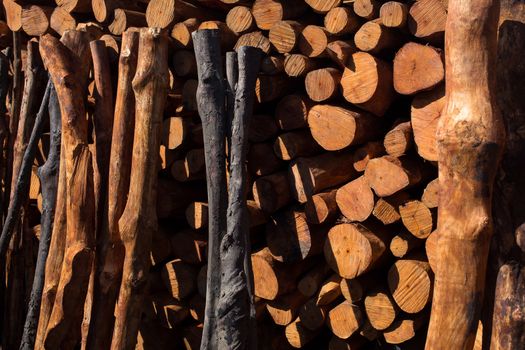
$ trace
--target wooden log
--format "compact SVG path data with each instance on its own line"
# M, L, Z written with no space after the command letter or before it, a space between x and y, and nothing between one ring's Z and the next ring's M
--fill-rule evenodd
M412 144L413 136L412 129L410 121L406 122L402 122L398 124L386 134L384 140L383 144L385 149L388 154L395 157L399 157L406 154L411 148Z
M184 48L190 48L193 46L191 34L196 30L197 30L200 24L199 20L195 18L189 18L184 21L175 24L172 29L170 35L173 40L174 38L174 43L177 47Z
M359 16L368 20L371 20L378 17L381 4L375 0L357 0L353 2L353 9L355 13Z
M347 101L378 116L382 116L389 107L394 97L394 91L392 83L392 69L389 63L384 62L365 52L358 52L352 55L347 66L344 71L341 81L342 94ZM371 83L362 85L363 78Z
M320 288L316 298L316 304L322 306L329 305L334 301L341 296L341 292L340 285L341 277L336 274L334 274L324 281Z
M258 27L262 30L269 30L276 23L280 21L296 18L302 15L306 11L307 7L303 1L297 0L286 1L278 0L255 0L252 7L252 14Z
M300 54L293 54L286 56L284 63L284 70L289 77L295 77L308 76L307 74L315 69L317 66L316 62L312 59L304 55ZM331 92L335 94L335 88L332 84L332 88ZM331 79L333 84L335 79ZM309 88L314 89L314 87L312 86ZM309 83L312 84L313 80Z
M36 5L31 5L22 7L21 20L22 28L25 33L30 36L39 36L44 34L48 32L50 28L50 20L53 10L51 7L47 7Z
M314 331L320 329L324 325L328 312L328 306L318 306L315 299L310 299L301 306L299 310L299 318L304 326L309 329Z
M236 45L237 39L237 35L227 27L226 23L219 21L213 20L205 21L200 24L198 29L201 30L205 29L218 30L220 33L220 40L222 48L226 49L230 49Z
M206 249L207 244L206 239L202 234L191 230L183 230L172 235L170 239L171 243L171 250L175 256L185 263L190 264L197 265L205 263L207 258Z
M385 27L394 28L401 28L405 27L407 20L408 12L408 8L406 4L400 2L394 1L388 1L381 5L380 12L380 16L381 22Z
M320 193L313 195L306 203L304 208L307 221L312 224L321 224L330 222L334 220L338 212L338 208L336 200L336 189L328 192Z
M405 192L399 192L391 196L383 198L379 198L376 202L373 212L373 215L380 221L386 225L392 224L399 221L401 218L398 207L410 199L410 196Z
M289 53L298 47L299 38L304 26L299 22L291 20L283 20L277 22L270 27L269 32L269 39L271 43L279 53Z
M289 294L281 296L278 299L269 301L266 304L266 308L271 318L276 325L282 326L286 326L296 319L299 313L300 308L304 304L307 299L308 298L300 293L300 292L296 291ZM300 321L304 323L303 319ZM308 327L306 328L312 329Z
M332 7L325 16L324 21L324 26L329 33L333 35L340 36L355 33L359 28L361 20L358 16L356 16L352 9L347 7Z
M199 180L203 179L205 176L205 160L204 149L200 148L191 150L187 153L184 159L175 161L171 168L171 175L178 181L183 182Z
M91 2L91 0L55 0L56 4L64 9L69 12L80 13L88 13L92 11Z
M424 240L418 238L410 233L405 231L401 231L401 232L393 237L390 243L390 250L392 255L398 258L402 258L406 256L410 252L424 243Z
M159 229L152 237L151 249L150 254L151 266L159 266L162 264L164 264L173 257L173 253L170 241L170 237L167 231L163 229Z
M87 143L87 122L82 98L87 76L86 70L78 56L50 35L40 38L40 48L44 64L48 68L60 102L63 129L62 140L64 147L67 189L66 196L67 231L63 265L52 312L48 324L44 341L45 347L72 349L80 337L79 331L82 320L83 302L85 298L93 259L95 220L94 194L92 178L92 158ZM79 33L78 38L82 41L87 38Z
M256 202L257 206L267 213L272 213L283 207L292 201L292 197L287 172L283 171L259 178L254 182L252 190L255 202Z
M310 72L306 75L305 82L305 86L307 94L314 102L320 102L336 97L340 89L338 89L341 77L341 72L335 68L321 68Z
M446 110L438 130L438 151L441 156L439 169L440 205L438 217L439 241L437 252L438 257L430 321L426 344L426 348L451 348L472 347L474 342L484 297L486 269L492 233L492 189L503 150L506 130L502 116L498 112L496 100L496 80L491 71L496 63L499 1L486 0L474 2L462 3L454 1L449 4L446 26L445 57L447 92ZM483 88L473 88L465 84L473 75Z
M273 144L269 143L253 143L250 145L250 149L248 153L248 168L249 172L253 175L262 176L270 175L277 172L281 169L284 164L282 160L277 157L275 153Z
M283 58L280 56L265 56L267 57L263 57L261 64L260 71L262 74L275 75L279 74L285 71L285 67Z
M285 327L285 335L288 342L292 347L297 348L302 348L313 340L318 332L312 331L303 325L299 317L295 321Z
M199 202L192 202L187 208L185 212L187 222L192 229L198 230L203 228L207 228L208 224L208 207L207 203Z
M238 34L249 32L253 30L255 26L255 21L252 15L250 8L245 6L236 6L231 9L228 13L226 17L226 23L229 28L234 32Z
M189 309L184 305L169 295L163 294L159 294L151 296L151 304L155 317L159 320L161 325L166 328L173 329L177 326L181 324L189 315Z
M172 150L177 148L183 144L189 131L189 124L187 119L180 117L171 117L163 120L162 134L162 138L161 142L166 148Z
M431 272L430 265L426 261L414 259L402 259L395 262L388 272L388 286L393 298L398 306L405 312L413 314L422 311L430 301L432 296L432 283L433 277Z
M268 220L268 218L266 214L259 208L254 200L247 200L247 208L249 220L250 228L256 227L260 225L265 224Z
M374 194L367 181L366 176L360 176L360 177L339 188L337 191L336 198L337 205L342 214L350 221L358 221L363 222L371 215L374 208L375 201Z
M442 43L447 19L447 11L442 1L436 0L423 0L423 1L415 3L410 7L408 19L408 26L411 33L416 37L438 45Z
M413 130L414 138L417 148L418 154L425 159L431 161L438 161L437 140L436 135L438 123L445 107L445 91L442 85L429 92L424 92L419 94L413 99L411 109L411 122Z
M321 57L325 55L327 46L330 40L330 34L327 30L322 27L314 25L307 25L302 31L299 38L299 48L301 53L309 57Z
M417 200L412 200L406 202L399 206L399 213L406 229L416 237L422 239L428 237L432 231L434 224L433 213L423 203Z
M59 34L59 35L63 35L65 31L70 30L74 30L77 25L76 19L66 10L61 7L57 7L53 9L49 22L50 28Z
M401 190L406 189L418 184L426 178L425 170L421 163L405 156L398 158L388 156L384 156L379 158L375 158L369 161L365 170L365 175L368 180L369 184L373 189L377 196L384 197L392 195Z
M327 239L325 243L324 252L328 265L342 277L349 279L357 277L368 271L378 264L383 256L387 253L388 238L386 234L377 230L372 231L360 224L339 224L330 229Z
M118 8L114 10L113 21L108 25L108 29L112 34L117 36L121 35L126 30L132 27L143 27L147 26L145 14L141 12L134 11L125 9Z
M101 39L104 33L103 34L103 29L101 25L97 23L91 22L87 22L85 23L78 23L76 29L78 31L82 31L87 33L90 40L96 40Z
M414 94L421 91L430 89L442 82L444 79L444 69L440 51L430 46L418 44L419 43L409 42L399 49L395 57L393 67L393 76L394 88L398 93L408 95Z
M197 75L197 70L195 58L194 53L188 50L177 50L173 56L173 71L177 77L193 77Z
M307 272L304 276L302 276L297 285L297 289L305 296L310 297L314 296L317 292L326 278L330 271L328 265L322 263L322 265L315 267L311 270Z
M206 291L207 287L206 282L207 271L207 267L206 262L200 269L197 278L197 285L198 293L201 297L205 298L206 296Z
M205 200L206 196L206 192L201 183L185 183L183 184L174 180L166 178L159 178L158 184L157 197L158 197L156 205L157 215L159 219L163 219L184 217L184 211L191 202Z
M9 28L14 32L19 31L22 27L22 6L13 0L3 0L3 6L4 8L6 21Z
M386 290L379 289L377 290L373 290L368 292L364 300L364 308L369 321L373 328L380 330L385 330L392 324L397 315L397 311L394 301Z
M372 280L371 276L365 275L359 278L349 279L341 279L340 285L341 293L345 299L355 304L359 302L365 298L365 292L373 285L378 283Z
M196 283L197 271L195 267L185 263L178 259L169 262L162 268L162 274L163 282L173 298L180 301L190 295L196 289Z
M274 100L278 99L282 97L288 93L290 89L290 81L284 76L272 76L264 75L258 77L256 84L256 92L257 102L261 103L270 102Z
M250 126L249 141L257 143L267 141L276 137L279 131L274 119L271 115L267 114L261 114L253 116L252 124L250 122Z
M355 170L359 172L365 171L367 165L370 159L376 158L381 156L385 154L384 146L382 142L372 141L367 143L363 146L357 149L354 154L353 165Z
M374 328L372 326L369 320L367 318L363 323L362 327L359 331L359 335L370 341L374 341L380 336L380 332Z
M341 303L329 311L327 319L327 324L333 333L333 334L342 339L347 339L355 333L359 329L363 322L363 315L358 305L355 305L346 300Z
M308 126L307 122L308 112L311 106L311 102L307 98L300 95L295 94L293 95L289 95L281 99L276 108L275 113L275 119L279 127L283 130L291 130L298 129Z
M311 264L306 264L303 262L299 264L284 264L274 260L268 248L262 250L253 254L251 258L254 276L255 292L255 296L268 300L275 300L278 296L292 292L296 287L296 281L303 271L311 267Z
M430 181L425 188L423 194L421 198L421 202L430 209L436 208L438 207L439 191L440 188L438 179L433 179L435 180Z
M205 299L205 298L197 294L196 293L188 302L188 306L190 314L191 317L196 321L200 322L204 322Z
M429 236L425 241L425 252L427 256L427 259L433 272L435 273L437 268L437 263L438 257L437 252L439 236L437 229L436 231L432 232Z
M146 20L149 27L158 27L163 29L170 28L178 21L192 18L196 18L200 20L206 20L214 16L213 10L209 10L205 11L200 7L190 2L179 0L150 0L147 7L146 14Z
M328 55L336 64L340 66L340 68L344 70L348 61L352 54L353 54L358 50L353 43L354 42L348 41L339 40L335 40L330 42L327 46L326 51Z
M303 212L287 210L273 217L273 220L267 224L266 233L266 239L270 252L275 260L285 263L291 263L301 261L307 258L321 253L327 230L321 227L309 226L306 220L305 214Z
M366 343L365 339L361 337L353 337L349 339L345 340L339 338L335 336L333 336L330 340L328 347L329 350L358 350L362 348Z
M383 331L383 335L385 340L388 344L401 344L406 342L416 336L416 331L426 322L425 316L420 315L413 318L406 318L398 319L392 323L390 327Z
M299 157L311 156L321 152L321 147L316 143L308 129L295 131L280 134L277 138L274 144L274 152L281 160L290 160Z
M271 49L271 44L268 38L260 31L253 32L247 33L241 35L236 42L234 48L237 52L241 46L249 46L261 49L265 54L269 54Z
M367 22L361 26L354 36L354 40L356 47L360 50L374 54L379 54L387 52L391 52L399 47L402 43L402 39L399 33L393 29L383 26L378 20Z
M133 347L136 342L141 304L145 292L146 282L145 277L149 268L148 252L151 242L151 235L157 228L157 216L155 211L156 189L157 185L156 176L157 153L160 145L160 126L167 90L167 38L157 29L141 29L140 33L138 58L136 73L133 82L133 89L135 93L136 109L135 138L128 200L119 222L120 233L125 247L125 255L123 269L123 276L115 314L115 324L111 347L115 349L122 349ZM142 130L152 130L148 134Z
M301 203L306 203L311 196L328 188L333 187L353 179L357 177L357 173L350 167L352 155L348 153L342 153L338 154L332 153L326 153L318 156L307 158L298 158L291 163L289 171L292 195Z
M305 0L305 1L314 11L315 12L320 14L324 14L328 12L335 7L340 5L342 2L342 0L331 0L325 1L327 0Z
M355 109L345 108L332 105L320 105L313 106L309 111L308 116L308 125L313 137L320 146L329 151L334 151L343 149L349 146L363 143L376 138L382 134L381 120L365 112L362 112Z

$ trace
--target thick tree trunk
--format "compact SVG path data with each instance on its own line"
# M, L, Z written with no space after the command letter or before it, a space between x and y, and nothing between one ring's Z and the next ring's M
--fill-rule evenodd
M492 71L495 67L497 23L499 8L499 0L463 1L454 0L449 3L447 24L446 55L447 107L438 127L440 200L438 223L439 238L437 267L431 317L426 345L426 349L471 349L474 343L483 299L486 267L492 228L491 210L493 185L505 138L504 124L496 105L495 76ZM474 76L478 81L475 89L470 82Z
M111 348L116 350L131 349L135 347L140 320L143 298L146 292L147 282L147 274L149 270L151 240L157 229L156 199L158 155L160 144L160 129L168 86L167 47L167 39L158 28L145 28L140 30L138 61L135 76L133 80L133 89L135 93L136 106L135 111L136 123L128 201L118 224L125 250L121 288L115 312L115 324Z

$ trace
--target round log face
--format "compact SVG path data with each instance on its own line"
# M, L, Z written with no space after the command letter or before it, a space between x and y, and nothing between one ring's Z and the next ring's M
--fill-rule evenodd
M279 290L279 286L277 277L272 267L267 260L258 256L253 255L251 259L254 277L254 292L255 296L268 300L272 300L276 298L278 294Z
M432 285L432 281L430 273L430 266L427 262L414 260L398 260L391 268L388 273L388 282L389 288L396 303L404 312L411 313L419 313L430 302Z
M356 130L355 113L349 110L339 107L327 105L316 105L308 112L308 123L313 137L321 147L329 151L340 150L347 147L352 144Z

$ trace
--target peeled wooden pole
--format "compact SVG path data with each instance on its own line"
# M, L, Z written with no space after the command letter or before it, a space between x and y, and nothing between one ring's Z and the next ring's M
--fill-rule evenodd
M160 127L166 98L168 82L167 54L167 37L157 28L143 28L140 32L138 59L136 73L132 83L136 101L135 114L135 132L128 200L118 224L121 238L125 248L125 253L121 286L115 313L115 323L111 347L113 349L129 349L135 346L140 319L143 298L146 292L150 256L151 236L157 229L156 198L158 152L160 145Z
M119 61L119 75L115 106L113 131L109 167L107 209L107 235L99 253L100 264L95 283L93 307L91 319L91 329L89 334L87 348L102 349L109 347L114 319L113 312L119 289L124 257L124 251L118 228L118 221L123 213L129 188L134 129L135 123L135 99L132 88L132 82L136 69L139 32L135 30L128 30L123 34L121 55Z
M83 74L85 69L76 55L52 36L48 35L41 38L41 54L55 86L60 104L63 131L62 140L64 147L67 189L66 198L67 229L65 254L54 304L45 335L45 347L72 349L80 338L80 327L82 320L83 302L85 298L93 258L94 238L94 195L93 191L91 153L88 148L87 139L88 127L82 97L84 93Z
M48 105L48 110L50 121L50 144L48 157L43 166L38 169L38 175L40 179L42 189L43 207L41 221L41 230L40 235L37 261L35 269L34 279L25 322L23 335L20 349L27 350L34 349L36 336L45 277L46 262L50 247L58 188L58 179L60 163L61 133L61 116L56 92L51 83L46 89L50 89L50 93ZM37 119L35 126L39 121Z
M205 320L201 346L201 350L214 345L216 340L216 310L220 289L220 276L217 272L220 267L219 244L226 231L227 190L225 170L225 149L226 117L224 108L225 94L223 87L223 80L219 30L199 30L192 34L196 55L200 83L197 91L199 106L199 114L203 123L203 132L206 142L204 146L207 171L208 203L209 212L208 235L208 263Z
M499 7L499 0L455 1L449 2L447 23L446 54L447 108L438 128L438 146L440 158L439 177L442 198L438 218L439 242L437 267L430 323L426 345L426 349L463 349L472 348L482 305L486 266L492 229L491 211L492 189L505 137L503 121L496 108L495 93L495 76L492 72L497 51L496 41ZM468 82L475 76L479 83L474 90Z

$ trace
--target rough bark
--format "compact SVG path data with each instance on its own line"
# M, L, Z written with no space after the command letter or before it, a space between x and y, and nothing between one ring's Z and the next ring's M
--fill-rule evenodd
M138 59L133 85L136 103L135 113L136 123L128 200L118 224L125 251L122 279L115 315L115 324L111 349L131 349L135 347L140 320L143 299L146 291L150 259L150 251L152 236L157 230L156 196L157 190L157 166L160 143L160 129L167 92L168 83L167 50L167 37L157 28L145 28L140 31Z
M497 50L496 41L499 1L495 0L477 1L451 1L448 8L446 55L447 107L438 127L439 171L439 180L441 188L438 221L439 238L437 267L431 317L426 345L427 349L468 349L473 347L482 304L487 260L492 228L491 206L493 185L505 137L503 121L497 109L495 95L495 81L493 72ZM480 83L475 89L468 83L474 75Z

